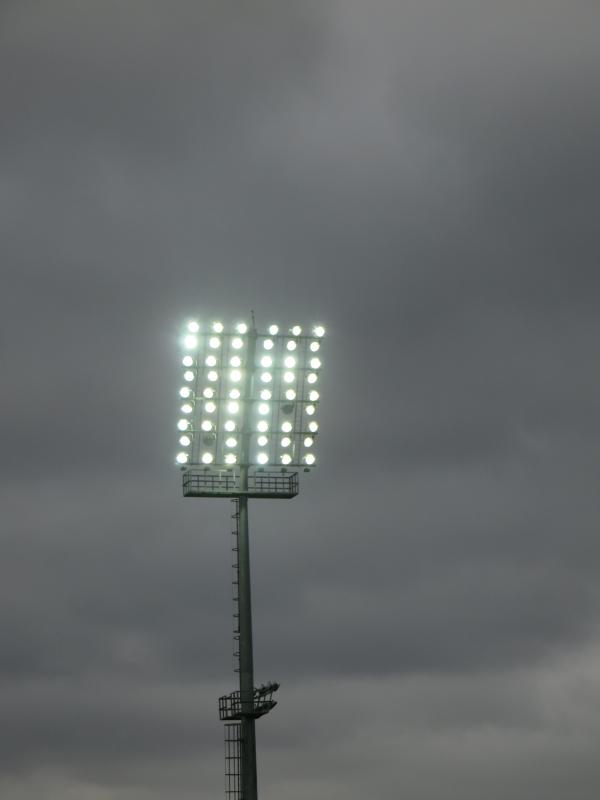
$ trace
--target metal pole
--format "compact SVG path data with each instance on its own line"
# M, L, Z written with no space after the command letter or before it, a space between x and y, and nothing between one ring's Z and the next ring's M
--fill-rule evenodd
M254 362L257 334L253 318L252 329L248 337L247 363L242 424L240 477L238 561L239 565L239 625L240 681L242 757L241 768L242 800L257 800L257 779L254 698L254 681L252 627L250 567L248 516L248 474L250 433L249 422L252 391L252 371L251 366Z

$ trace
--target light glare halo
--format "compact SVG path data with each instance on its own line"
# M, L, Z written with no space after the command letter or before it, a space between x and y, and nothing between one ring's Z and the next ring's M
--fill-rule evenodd
M272 366L273 362L272 356L266 355L261 358L260 363L263 368L268 368Z
M181 431L186 431L189 427L190 422L186 419L180 419L177 424L177 428Z
M305 437L304 441L303 443L306 448L312 447L314 440L312 437Z
M307 415L311 416L315 414L316 409L314 405L311 404L306 406L305 410Z
M202 461L204 464L208 464L212 463L214 459L213 455L209 452L205 452L202 456Z
M292 459L290 454L286 453L281 456L281 460L283 464L288 465L286 464L290 464Z
M191 439L189 436L185 435L179 438L179 442L181 446L187 447L191 445Z
M247 324L243 322L241 322L237 324L236 328L237 332L243 335L247 332L248 328Z
M236 369L235 369L231 371L230 376L230 380L235 383L240 382L242 377L242 374L240 370Z
M214 395L214 391L212 388L208 387L203 390L203 396L207 399L211 399Z
M267 415L269 412L270 408L268 403L260 403L258 407L258 410L259 414L263 415Z
M213 426L212 422L208 420L203 420L201 424L201 429L206 432L210 432L212 430Z
M320 349L320 345L318 341L315 341L311 342L309 347L312 352L316 352Z
M231 343L233 348L237 350L241 349L242 348L244 343L242 339L238 337L235 337L232 341Z
M198 333L200 329L198 322L193 320L188 323L187 328L190 333Z
M263 420L262 420L257 423L257 430L262 433L264 433L268 431L268 425L267 421Z
M284 360L284 366L289 369L293 369L296 365L296 361L295 357L291 356L287 356Z
M307 381L309 384L313 384L317 381L318 377L316 373L309 373L307 377Z
M283 379L285 383L293 383L295 380L295 375L292 371L288 371L283 374Z
M295 341L291 340L287 342L286 346L289 351L293 351L297 349L297 344Z
M263 400L270 400L272 397L272 393L268 388L267 390L266 388L261 390L260 394L260 398Z
M268 463L268 454L264 452L260 452L257 456L257 462L260 464L264 464Z
M325 330L323 326L318 325L314 327L313 332L316 337L320 338L324 336L325 332Z
M193 410L193 406L190 403L186 403L181 406L181 409L182 413L187 414L191 414Z
M237 456L236 455L232 453L228 453L225 457L225 463L230 464L235 464L237 460Z
M229 397L234 400L235 400L239 399L241 394L239 389L237 388L232 388L229 393Z
M274 336L278 334L279 328L276 324L271 324L273 325L270 325L268 330L270 335Z
M182 365L185 367L192 367L194 362L193 358L189 355L187 355L183 357L182 361Z
M207 379L212 382L216 382L218 379L218 375L217 371L213 370L212 370L207 373Z
M214 321L212 327L214 332L218 333L222 333L224 329L224 328L223 324L219 321Z
M267 383L271 382L272 378L272 376L270 372L266 371L266 372L261 373L261 380L262 382Z
M225 445L230 448L233 448L237 446L237 441L235 437L228 437L225 442Z
M281 430L286 433L288 433L292 431L292 424L288 421L284 421L281 426Z
M186 370L183 375L184 380L190 382L194 380L194 372L190 370Z
M310 432L315 433L318 431L319 426L317 421L313 420L311 422L310 420L308 427Z
M315 458L314 454L310 453L305 456L305 462L310 465L314 464L316 459Z
M301 327L298 325L296 325L292 327L291 331L294 336L300 336L302 331Z
M239 403L236 401L230 401L227 406L227 409L230 414L237 414L239 411Z
M320 359L316 358L314 358L310 360L310 367L315 370L319 369L321 367L321 363Z
M213 355L208 355L205 360L205 365L209 367L215 367L217 364L217 358Z
M219 338L220 337L214 336L209 338L209 345L212 349L216 349L220 347L221 342Z
M263 347L267 350L270 350L274 347L273 342L271 339L265 339L263 343Z
M235 431L236 425L235 421L233 420L227 420L224 424L224 429L229 432L231 432Z
M230 366L234 368L239 368L241 365L241 358L238 356L233 356L230 360Z
M186 349L193 349L197 348L198 344L198 339L194 334L189 334L184 337L183 343Z
M286 436L281 439L281 447L286 448L290 447L292 442L291 438Z
M181 387L179 391L179 395L183 398L189 398L192 393L190 388L188 387L183 386L185 387Z
M179 452L176 457L176 459L177 463L182 464L183 464L187 463L188 459L188 454L184 452Z
M267 446L268 442L268 437L264 435L262 435L257 438L257 442L260 447L264 447Z
M287 389L285 393L285 396L287 400L293 401L296 397L296 391L293 389Z
M309 400L313 402L316 402L319 398L319 392L315 390L311 390L309 393Z
M216 410L216 405L213 401L209 401L204 404L204 410L208 413L214 413Z

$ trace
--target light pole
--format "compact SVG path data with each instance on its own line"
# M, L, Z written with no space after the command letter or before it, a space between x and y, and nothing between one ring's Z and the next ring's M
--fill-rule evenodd
M240 323L227 330L219 320L203 326L196 320L188 321L182 340L184 354L182 359L184 384L180 389L181 415L177 424L180 449L175 458L183 473L183 493L185 497L208 497L231 498L236 505L234 596L234 639L239 642L238 659L239 689L219 699L219 716L226 724L226 793L228 800L257 800L255 720L274 708L273 694L280 686L275 683L254 685L248 507L249 498L290 499L298 494L298 466L309 472L316 460L314 447L319 428L317 413L320 396L318 387L321 367L320 352L324 329L317 325L307 334L296 324L283 334L276 325L271 325L266 333L258 333L252 313L252 324Z

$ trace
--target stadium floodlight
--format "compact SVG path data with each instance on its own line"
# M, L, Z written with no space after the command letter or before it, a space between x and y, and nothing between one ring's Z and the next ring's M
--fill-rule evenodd
M228 730L238 730L235 750L241 760L237 796L247 800L257 800L255 720L272 709L275 703L270 697L279 684L254 687L248 520L248 498L290 499L298 494L298 469L308 473L317 464L318 415L321 391L322 348L325 329L321 324L311 326L270 324L265 334L257 331L252 314L252 323L188 320L180 337L183 385L178 390L179 414L174 423L177 434L177 447L174 458L183 475L183 492L186 497L230 497L236 504L236 547L237 561L234 565L236 639L239 679L239 689L219 699L220 719L238 722Z

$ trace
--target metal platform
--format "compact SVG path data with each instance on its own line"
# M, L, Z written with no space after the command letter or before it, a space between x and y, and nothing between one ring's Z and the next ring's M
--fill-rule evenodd
M250 498L290 499L296 496L299 491L298 473L292 472L257 470L250 473L248 477L248 491L241 491L239 474L233 470L197 467L185 470L183 474L183 497L235 497L246 496Z
M278 690L279 684L273 682L256 687L254 690L252 717L257 718L263 716L273 709L277 703L273 698L273 693ZM229 721L240 720L242 716L242 705L239 691L235 691L227 695L223 696L219 698L219 717L221 721Z

